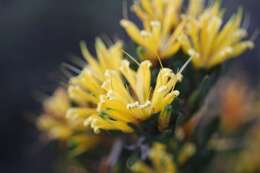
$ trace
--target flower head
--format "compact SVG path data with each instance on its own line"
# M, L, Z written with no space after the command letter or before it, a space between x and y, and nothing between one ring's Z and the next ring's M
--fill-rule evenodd
M184 17L186 21L185 30L185 34L179 37L179 41L181 42L183 50L190 55L194 56L193 61L193 65L197 68L210 68L221 63L226 60L239 55L248 49L253 47L253 42L243 40L247 35L247 31L241 27L242 15L242 11L240 10L234 15L229 19L227 23L223 25L223 10L221 10L219 1L216 1L215 3L206 8L203 12L199 13L195 12L191 16L188 12ZM196 11L195 9L190 11Z
M152 164L152 166L148 166L145 162L141 161L136 162L131 168L131 170L135 173L177 173L176 165L175 164L173 159L172 158L171 154L169 154L166 150L166 146L160 143L154 143L148 154L148 157Z
M44 110L44 114L39 117L38 122L38 127L43 130L47 130L48 131L48 135L50 138L63 139L68 139L72 134L74 130L73 131L74 128L79 129L81 129L81 125L71 121L67 121L65 116L67 109L69 109L70 105L68 97L63 89L59 88L55 92L52 97L46 99L43 103Z
M135 42L143 48L143 52L142 57L149 60L154 61L159 57L163 59L173 55L179 50L180 44L177 39L178 35L182 33L183 27L183 23L180 22L180 11L182 3L182 0L140 0L140 2L134 4L132 7L133 10L142 22L144 28L141 30L132 22L125 19L121 20L121 24L131 38Z
M38 127L41 131L45 132L50 139L54 139L67 142L70 141L78 144L73 153L78 154L82 152L87 150L95 145L98 141L99 136L93 135L88 135L85 133L83 124L79 121L75 120L73 121L66 119L66 112L71 105L68 97L65 90L61 88L58 88L53 95L44 101L43 105L44 109L44 113L38 118L37 123Z
M89 116L96 113L96 109L98 104L100 100L100 95L104 94L105 90L101 86L105 79L104 72L108 69L115 70L119 69L121 63L122 57L122 43L119 41L113 45L107 48L101 39L96 39L96 48L97 60L90 54L84 43L81 43L81 47L82 53L84 57L88 63L78 76L72 78L69 83L68 91L69 97L78 105L69 109L67 113L67 117L71 119L81 119L83 125L83 121Z
M109 130L119 130L125 132L133 132L133 129L129 125L129 123L133 124L137 124L149 118L152 114L160 112L168 105L172 103L175 98L179 95L179 91L174 90L176 83L181 80L182 76L180 73L174 74L171 69L165 68L161 69L157 77L156 84L154 88L151 87L151 62L147 60L141 63L137 71L132 70L129 66L129 62L127 60L123 60L121 66L120 71L111 70L107 70L105 74L106 79L101 87L106 91L107 94L101 95L98 107L99 114L90 117L86 120L86 124L88 124L97 131L100 129Z

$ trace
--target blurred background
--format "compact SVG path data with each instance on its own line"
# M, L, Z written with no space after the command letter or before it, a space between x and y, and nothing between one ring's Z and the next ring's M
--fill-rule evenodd
M119 25L119 21L122 17L122 0L46 0L0 0L0 88L0 165L0 173L31 173L35 172L40 173L49 173L53 172L54 162L57 158L57 154L55 148L39 143L39 134L33 124L34 119L40 111L39 93L49 94L59 84L57 81L61 75L60 66L62 62L69 62L72 55L80 56L79 43L80 40L85 40L89 46L93 49L93 43L96 36L108 36L113 39L126 37ZM260 23L260 1L256 0L242 1L244 0L226 0L225 5L228 14L234 12L238 6L243 6L245 12L250 24L249 31L251 35L259 29ZM260 41L258 39L254 50L239 57L233 68L238 68L249 76L252 80L252 84L258 83L260 76ZM129 5L133 1L128 1Z

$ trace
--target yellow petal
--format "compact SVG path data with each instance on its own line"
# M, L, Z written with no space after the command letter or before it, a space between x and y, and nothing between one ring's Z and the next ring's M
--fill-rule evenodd
M138 69L137 74L135 91L140 101L140 103L142 103L146 102L149 98L150 94L150 90L151 74L150 69L151 65L152 65L150 61L143 61Z
M103 76L102 73L102 72L97 62L94 58L90 53L88 50L86 45L85 42L81 41L83 42L80 42L80 45L81 51L83 55L83 56L90 65L90 66L95 73L97 73L97 76Z
M149 0L141 0L141 3L144 9L148 14L152 15L153 13L152 4L151 6L151 1Z
M91 129L92 127L96 133L99 133L100 131L100 129L107 130L118 130L127 133L132 133L133 131L134 130L125 123L119 121L115 121L106 119L103 119L97 116L90 116L85 122L86 125L90 125Z
M68 91L68 93L71 99L78 103L82 105L86 105L87 103L92 102L97 104L98 102L98 98L94 96L89 93L88 93L83 90L78 86L69 86Z
M120 71L124 76L130 84L130 86L134 89L136 85L136 72L129 68L131 67L129 67L130 65L129 61L125 60L123 60L121 64Z
M149 168L145 163L140 161L140 162L135 163L131 168L132 171L138 173L150 173L154 172L153 169Z
M121 26L124 27L124 28L129 35L133 40L134 41L139 44L141 45L145 44L144 43L143 44L144 40L140 33L140 31L135 24L127 20L124 19L120 21Z
M70 119L81 118L86 118L91 115L95 113L96 113L96 109L84 107L79 107L81 108L72 108L68 109L67 114L66 112L66 117Z
M187 14L190 16L194 17L198 16L201 12L204 6L204 0L190 0L189 3Z

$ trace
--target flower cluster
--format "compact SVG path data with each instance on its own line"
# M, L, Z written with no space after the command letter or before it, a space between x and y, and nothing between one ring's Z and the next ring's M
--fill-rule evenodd
M100 114L92 116L87 119L86 124L90 124L95 130L104 129L117 129L126 132L131 132L134 130L127 123L137 124L142 121L148 119L153 114L162 111L168 105L172 103L175 98L179 95L179 91L174 89L177 82L181 80L182 76L180 73L174 74L171 69L163 68L159 72L154 89L151 86L151 73L150 69L151 65L151 61L143 61L138 68L137 72L131 69L127 60L123 60L119 71L111 70L107 70L105 74L106 79L101 87L106 90L106 94L100 96L101 99L97 109ZM125 87L125 83L124 78L129 85Z
M108 47L99 37L96 41L96 59L88 50L84 42L80 44L83 56L86 60L87 64L78 75L70 79L68 89L68 95L71 101L75 102L75 106L67 105L66 117L74 121L76 120L93 128L96 133L101 129L106 130L119 130L125 132L133 132L132 124L137 124L147 119L156 113L161 113L161 117L163 117L167 105L170 105L179 94L179 91L174 89L177 82L181 81L182 77L181 73L174 73L170 68L160 68L154 88L151 85L151 71L152 63L159 58L164 58L172 56L181 48L188 54L193 57L192 62L196 68L209 68L222 62L230 57L233 57L254 46L251 41L239 41L246 36L246 30L241 28L242 13L240 11L229 20L226 25L222 27L223 10L220 9L220 3L216 2L204 9L204 0L190 0L186 11L182 14L182 1L178 0L142 0L132 5L133 10L143 23L144 30L140 31L134 23L125 19L121 20L121 24L126 30L132 39L144 48L143 58L150 59L140 63L137 72L130 67L130 62L123 58L123 45L120 40ZM158 127L163 129L163 123Z
M176 53L180 48L180 44L177 38L183 31L183 23L180 23L180 13L182 2L181 0L166 0L168 1L160 0L151 0L153 1L145 0L141 0L141 1L133 5L132 9L140 19L143 25L143 30L138 29L138 28L134 23L130 21L125 19L121 20L121 24L125 29L131 38L139 45L144 49L143 52L142 57L146 59L157 60L158 57L162 58L166 58Z
M100 39L96 39L96 48L97 60L91 55L86 46L84 42L80 43L81 47L82 53L84 57L88 63L81 72L78 76L72 78L69 83L68 90L68 94L71 100L78 105L75 107L71 107L67 112L67 117L71 119L81 119L82 121L89 116L93 114L98 114L96 109L100 99L100 95L104 94L105 90L101 86L105 79L105 75L104 74L107 69L115 69L115 70L119 69L122 58L122 42L119 41L107 48L103 41Z
M175 91L174 88L176 83L181 80L182 76L180 73L174 74L170 68L162 68L159 73L153 93L150 85L151 81L151 61L143 61L136 72L129 67L130 63L126 60L122 60L122 43L118 42L114 45L107 49L103 42L99 38L96 42L96 50L98 58L98 62L93 58L83 43L81 45L83 54L89 64L82 71L78 76L71 78L68 89L68 95L78 106L70 108L67 112L67 118L72 119L79 119L83 121L85 125L89 125L98 133L100 129L111 130L120 130L124 132L133 132L132 128L126 123L131 123L135 124L148 118L154 113L158 113L173 101L175 97L179 95L179 91ZM129 86L126 89L125 82L129 82Z
M243 17L241 9L225 22L224 17L224 12L219 1L215 1L206 5L204 0L188 0L187 5L181 0L140 0L132 5L132 10L141 21L141 28L129 19L122 19L120 23L130 37L137 45L135 54L137 54L139 59L134 58L125 51L123 41L118 41L108 44L97 37L95 44L95 56L90 52L84 42L80 43L81 52L86 62L76 75L70 78L65 89L57 89L54 94L43 102L44 113L38 119L37 124L40 129L45 132L50 139L54 139L64 142L77 144L74 154L79 154L90 149L101 143L104 138L105 134L115 135L119 144L114 144L110 157L102 157L103 167L113 167L116 161L123 162L128 161L117 158L127 147L139 154L148 156L148 162L138 161L131 166L132 172L153 173L165 172L165 173L188 172L196 163L196 159L191 160L193 164L184 171L178 171L186 166L192 157L205 157L209 149L208 145L211 133L215 127L213 123L209 125L213 129L206 129L207 123L212 122L216 116L213 110L206 120L205 115L207 109L212 106L210 101L204 100L210 89L216 80L219 69L213 67L222 65L226 60L236 57L254 46L252 41L246 40L247 32L241 25ZM236 106L242 104L246 91L237 96L233 88L225 87L223 107L223 113L226 118L221 120L230 128L233 124L235 129L241 125L242 118L246 111L240 112L236 110ZM174 138L174 157L166 151ZM231 113L239 118L236 125ZM130 142L130 147L120 145ZM238 98L235 103L232 98ZM190 56L189 60L183 59ZM148 151L144 151L148 147Z
M91 134L91 132L87 133L85 132L83 124L77 120L70 120L66 118L66 112L71 106L69 98L66 92L63 88L58 88L53 95L45 100L43 104L44 109L44 113L41 115L37 121L37 124L40 130L46 133L49 139L56 139L65 142L71 142L77 145L72 154L77 155L90 149L94 147L99 141L99 136Z
M179 38L179 40L181 43L183 50L190 55L194 55L196 58L193 59L193 63L196 68L210 68L221 63L227 59L235 57L239 55L248 49L253 48L254 45L252 41L242 41L247 35L247 31L241 27L242 15L242 11L241 9L234 15L229 19L227 23L223 25L223 11L220 7L220 3L217 1L206 8L203 12L196 15L185 15L183 20L187 20L184 32Z
M141 57L147 59L151 59L152 62L156 61L159 57L163 59L172 57L174 55L181 49L188 54L193 57L193 63L196 68L210 68L230 58L236 57L248 49L253 48L254 45L252 41L246 41L242 40L248 35L246 29L241 28L242 14L242 10L239 10L235 15L231 17L225 25L223 25L223 20L224 10L221 9L219 0L204 8L204 0L190 0L187 10L183 13L181 12L182 2L181 0L141 0L140 2L136 3L131 7L142 22L143 26L143 30L141 30L132 22L125 19L121 20L121 24L132 39L144 49L141 53Z

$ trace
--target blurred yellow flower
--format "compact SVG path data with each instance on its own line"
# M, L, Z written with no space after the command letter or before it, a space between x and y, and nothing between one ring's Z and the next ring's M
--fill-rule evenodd
M246 147L237 155L235 155L234 162L232 165L234 170L234 171L231 172L240 173L248 173L259 172L260 168L260 157L259 153L260 139L260 124L258 123L250 130L245 140L246 144L245 145ZM256 121L259 122L259 119Z
M178 38L182 45L183 50L190 55L194 56L193 60L193 65L197 68L210 68L221 63L226 60L235 57L239 55L249 48L253 48L254 45L252 41L244 41L244 39L247 35L246 29L241 28L242 14L242 10L240 10L234 15L229 19L227 23L223 25L223 16L224 12L221 10L219 1L217 1L211 5L203 10L203 12L199 13L195 10L191 10L191 12L184 15L184 20L186 20L185 31L185 35L184 33ZM200 7L196 9L200 9Z
M182 165L184 164L195 154L196 150L196 146L192 143L186 142L188 143L183 144L181 148L180 147L178 157L177 159L179 164Z
M141 58L151 60L151 62L157 61L159 56L162 59L168 58L172 56L177 53L181 46L179 40L179 36L183 33L185 25L185 20L182 20L181 16L182 14L181 10L183 4L183 0L141 0L133 4L132 9L141 21L144 29L139 29L135 23L130 21L126 19L121 20L121 25L126 31L133 41L139 45L144 49L141 53ZM186 13L190 16L197 16L202 11L204 0L189 0L188 9L187 7Z
M107 92L100 97L100 101L98 107L99 114L91 116L86 120L86 124L89 124L97 133L100 129L109 130L119 130L128 133L133 132L133 130L128 123L137 124L144 120L148 119L152 114L160 112L168 105L179 95L179 91L174 90L176 83L182 79L181 73L174 74L171 69L165 68L161 69L157 77L155 88L152 90L151 83L151 62L147 60L141 63L137 71L132 70L129 66L129 62L127 60L123 60L119 71L111 70L107 70L105 74L106 79L101 87Z
M98 104L100 100L100 95L105 94L105 90L101 86L105 79L104 73L107 69L111 69L118 70L120 66L123 55L122 54L122 42L118 41L113 45L111 45L108 49L101 39L96 39L96 48L97 60L91 55L86 46L85 43L81 42L81 47L82 53L88 64L86 66L81 72L78 76L72 78L69 83L68 90L69 97L78 105L70 108L67 112L67 117L70 119L81 119L83 125L83 121L89 116L96 113L96 109Z
M223 84L221 85L219 90L220 96L220 107L221 123L224 129L228 131L236 130L241 127L242 124L248 121L248 119L251 119L250 115L250 111L252 108L252 100L249 88L245 81L241 80L224 80Z
M154 143L152 147L149 152L148 157L152 164L152 166L147 165L145 162L141 161L136 162L131 168L131 170L135 173L177 173L176 166L174 162L171 154L167 153L166 148L166 146L160 143Z
M178 42L177 38L181 33L183 29L183 23L180 22L180 12L182 4L182 0L140 0L140 2L135 3L132 7L133 10L142 22L143 26L143 30L141 30L132 22L128 20L124 19L120 22L122 26L126 31L133 41L135 42L143 48L142 58L146 59L150 59L152 62L157 61L158 57L163 59L169 57L173 55L178 51L180 47L180 43Z
M87 150L95 146L98 141L99 137L95 135L88 135L84 130L83 124L79 121L75 120L73 121L66 119L66 112L71 105L68 97L65 90L61 88L58 88L51 97L50 97L43 102L44 112L38 119L37 122L38 128L42 131L47 134L50 139L54 139L66 142L70 141L78 144L72 154L78 154Z

